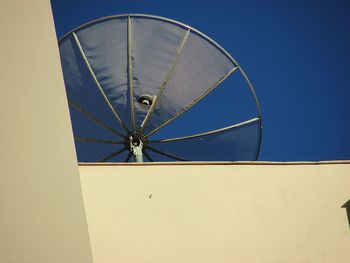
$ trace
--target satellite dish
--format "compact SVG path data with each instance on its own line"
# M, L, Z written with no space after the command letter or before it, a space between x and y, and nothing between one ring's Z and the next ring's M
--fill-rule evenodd
M64 78L68 99L78 158L80 162L172 161L249 161L257 159L261 142L261 120L258 100L250 82L238 63L221 47L211 39L197 30L176 21L165 18L148 15L130 14L107 17L93 21L77 28L59 39L59 47ZM257 116L231 126L199 134L176 138L152 140L151 136L187 111L234 73L242 75L253 95L257 109Z

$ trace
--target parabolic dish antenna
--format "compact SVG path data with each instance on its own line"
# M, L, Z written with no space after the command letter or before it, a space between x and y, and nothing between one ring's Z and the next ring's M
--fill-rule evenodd
M93 21L75 29L59 40L59 47L63 72L78 158L82 162L175 161L249 161L257 159L261 141L261 121L259 105L253 88L247 77L238 64L222 47L201 32L181 23L165 18L147 15L131 14L112 16ZM258 112L257 116L240 123L220 129L189 136L169 139L152 139L153 135L193 106L234 73L242 75L253 95Z

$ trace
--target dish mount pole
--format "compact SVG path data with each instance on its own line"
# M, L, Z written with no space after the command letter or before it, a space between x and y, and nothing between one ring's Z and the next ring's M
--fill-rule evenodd
M134 158L135 162L143 162L143 155L142 151L143 147L143 143L142 140L135 138L132 136L129 137L130 145L130 150Z

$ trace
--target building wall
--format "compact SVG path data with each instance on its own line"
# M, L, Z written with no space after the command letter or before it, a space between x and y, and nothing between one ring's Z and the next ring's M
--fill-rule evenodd
M79 167L94 259L94 263L131 262L139 263L176 262L236 262L283 263L314 262L345 263L350 262L350 230L346 209L341 206L350 199L350 163L337 164L315 164L293 165L284 164L216 165L195 164L191 165L149 165L89 166L83 165Z
M63 80L61 72L58 50L49 0L1 0L0 33L1 37L0 48L0 119L1 123L0 136L1 155L0 190L0 263L69 263L92 262L89 240L72 134Z

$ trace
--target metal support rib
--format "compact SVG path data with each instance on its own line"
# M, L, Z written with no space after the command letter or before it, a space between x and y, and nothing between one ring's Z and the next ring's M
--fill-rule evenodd
M168 157L172 159L174 159L178 161L189 161L187 160L186 160L177 156L173 155L169 153L164 152L156 149L152 147L147 146L147 149L151 151L155 152L161 155Z
M143 126L143 130L146 126L150 118L154 111L154 110L158 103L161 96L173 72L176 67L177 62L179 57L180 57L181 53L186 42L190 33L191 29L188 29L185 34L179 47L176 53L176 55L172 62L171 66L163 82L157 95L156 99L153 103L154 105L153 110L149 112L149 116L147 120L144 121Z
M103 140L101 139L86 137L74 136L74 139L78 141L87 142L97 143L104 144L124 144L124 142L122 141Z
M112 105L103 90L92 68L83 50L79 40L76 34L74 32L72 33L79 50L84 61L95 83L104 99L108 105L110 109L127 133L129 133L129 131L124 123Z
M130 151L127 157L124 161L125 162L129 162L130 158L131 158L132 154Z
M125 135L117 131L106 124L99 120L94 116L90 113L85 110L80 106L79 105L68 98L68 103L78 111L91 120L103 128L119 136L124 138L125 136Z
M154 161L145 150L143 152L145 156L150 162L154 162Z
M215 130L197 134L188 136L174 138L158 140L151 141L151 140L148 142L153 143L159 143L177 141L182 140L195 138L197 137L201 137L224 131L232 129L239 128L244 126L255 122L260 121L260 118L256 117L258 118L253 118L249 120L236 124L230 126Z
M145 125L145 123L147 123L151 115L151 112L153 112L156 105L157 104L153 103L150 108L145 117L140 127L139 132L142 133L144 129ZM157 97L156 94L153 98L153 101L155 101Z
M128 78L129 92L130 106L131 116L132 128L134 132L135 130L135 118L134 99L133 88L133 84L132 77L133 79L132 72L132 64L131 49L132 43L131 24L131 19L129 15L128 18L127 31L128 37L127 46L128 66Z
M239 68L237 67L235 67L228 72L222 77L211 87L204 93L199 97L194 100L193 102L174 115L172 118L168 119L168 120L146 135L147 138L171 122L183 113L188 110L206 96L219 85L225 80L233 73Z
M125 146L124 148L118 151L111 153L108 155L96 161L99 162L104 162L120 154L126 150L127 149Z

